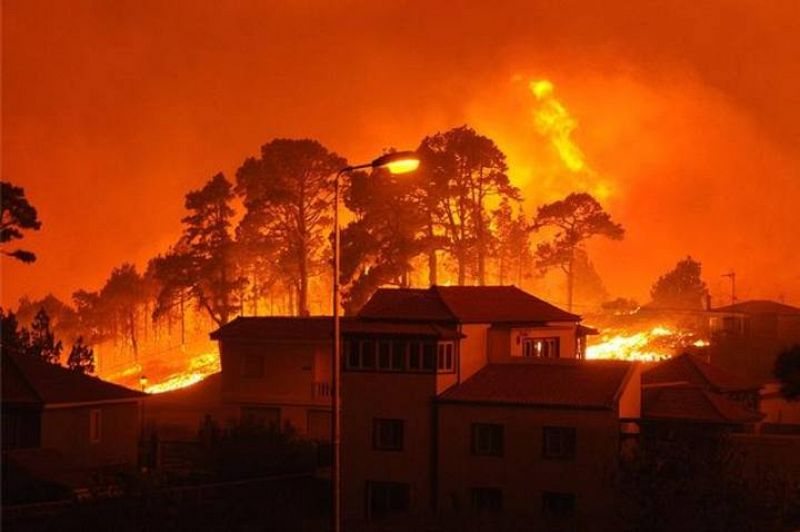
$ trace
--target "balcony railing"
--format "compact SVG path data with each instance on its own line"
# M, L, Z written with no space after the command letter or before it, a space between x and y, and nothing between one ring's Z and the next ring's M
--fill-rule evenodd
M330 382L326 381L314 381L312 384L312 396L316 398L329 398L331 395L332 387Z

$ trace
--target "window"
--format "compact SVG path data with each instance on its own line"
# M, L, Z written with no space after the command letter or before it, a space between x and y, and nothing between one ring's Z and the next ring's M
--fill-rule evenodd
M437 370L441 372L448 372L453 370L454 346L454 342L439 342L437 350Z
M405 369L406 363L406 342L403 340L395 340L392 345L391 366L391 370L401 371Z
M258 379L264 377L264 361L262 355L246 354L242 358L242 377L248 379Z
M384 340L377 342L378 348L378 365L379 369L384 370L390 369L391 365L391 342Z
M404 431L404 424L403 420L395 419L387 419L375 418L373 421L373 448L377 450L386 450L399 451L403 449Z
M421 366L421 345L417 342L411 342L409 346L409 369L415 371L420 370Z
M575 458L576 437L576 432L575 428L569 427L543 427L542 446L542 457L549 459L571 460Z
M101 438L101 411L98 409L94 409L90 411L90 422L89 431L90 441L94 443L100 442Z
M355 369L360 367L360 343L357 341L350 341L346 343L347 363L347 367L350 369Z
M522 341L522 356L529 358L559 358L560 354L560 344L558 336L548 338L524 338Z
M436 344L429 342L424 342L422 350L422 366L423 370L427 371L431 371L435 370L436 366Z
M274 429L280 429L280 409L271 407L245 406L241 408L241 420L242 424L252 427L260 427Z
M409 509L409 485L403 483L367 481L367 505L368 517L372 519L380 519L393 514L398 514L407 513Z
M371 340L365 340L360 342L361 346L361 367L364 369L375 369L375 343Z
M502 511L503 503L503 493L501 489L495 488L480 487L471 489L471 494L472 508L479 513L496 513Z
M497 424L472 423L471 445L472 453L476 455L489 456L502 456L503 452L503 425Z
M575 511L575 495L571 493L551 492L543 492L542 497L542 513L547 516L561 518L574 516Z

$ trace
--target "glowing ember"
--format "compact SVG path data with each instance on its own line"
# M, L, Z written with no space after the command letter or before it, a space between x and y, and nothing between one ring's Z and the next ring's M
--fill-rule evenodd
M657 361L672 357L682 349L689 346L702 347L709 345L707 341L700 339L696 339L693 333L677 331L665 326L659 325L647 330L637 332L604 330L597 343L586 347L586 359L613 359L635 361Z

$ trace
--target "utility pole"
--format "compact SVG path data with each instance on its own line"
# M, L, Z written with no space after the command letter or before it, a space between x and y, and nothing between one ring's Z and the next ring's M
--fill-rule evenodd
M726 274L722 274L722 277L726 277L730 278L731 286L731 305L735 304L737 300L736 295L736 272L732 270Z

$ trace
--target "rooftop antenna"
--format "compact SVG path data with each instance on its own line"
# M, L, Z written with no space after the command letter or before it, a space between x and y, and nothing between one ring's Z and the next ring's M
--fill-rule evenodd
M722 277L726 277L730 278L731 286L731 305L735 304L737 300L736 293L736 274L734 270L731 271L722 275Z

